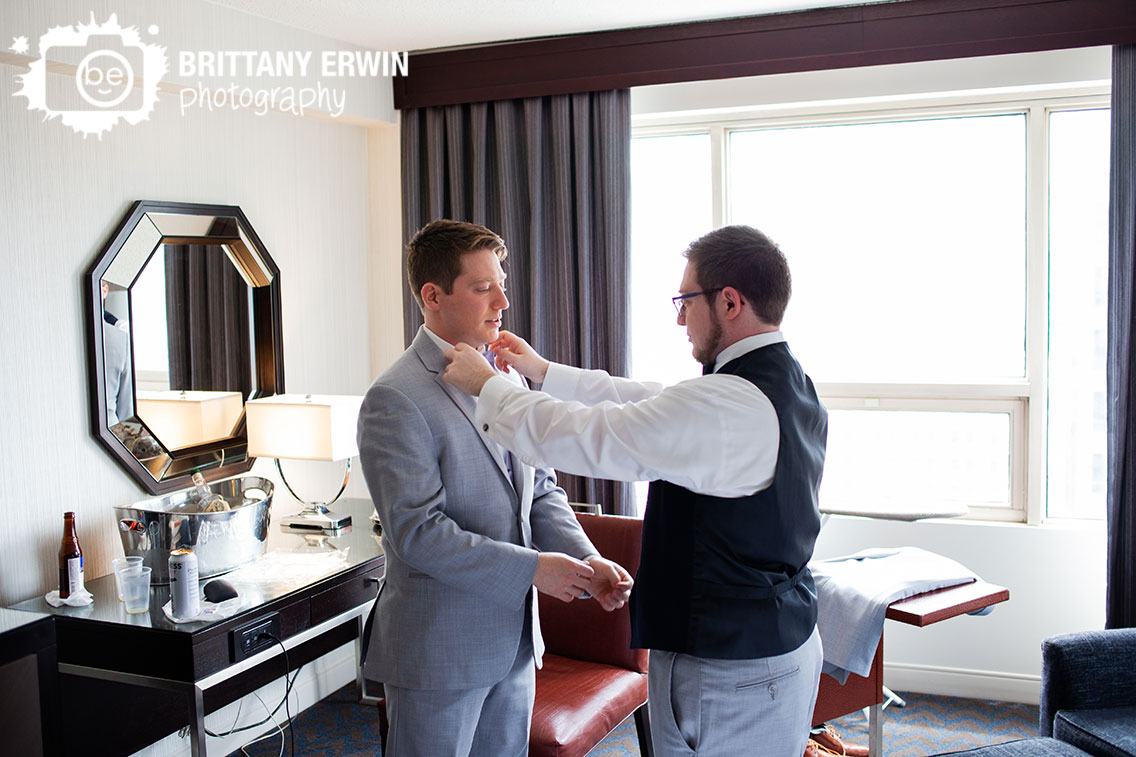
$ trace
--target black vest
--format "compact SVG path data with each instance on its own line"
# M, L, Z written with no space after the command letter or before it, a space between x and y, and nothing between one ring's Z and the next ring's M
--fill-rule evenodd
M780 422L779 455L770 487L751 495L732 499L703 495L666 481L651 482L644 520L641 561L631 599L632 646L723 659L753 659L791 652L807 640L815 627L817 602L815 585L808 567L820 525L817 496L822 473L827 434L827 412L818 399L811 381L783 342L756 349L725 364L717 373L735 374L752 382L770 399Z

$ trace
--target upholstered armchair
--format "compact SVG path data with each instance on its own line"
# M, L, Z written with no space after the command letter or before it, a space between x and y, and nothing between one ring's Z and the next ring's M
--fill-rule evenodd
M592 600L578 600L566 603L543 597L539 605L541 627L546 646L542 669L536 673L536 693L529 751L530 757L583 757L634 712L641 755L651 757L647 696L647 651L630 649L630 621L628 607L609 613ZM633 576L638 569L642 520L634 518L576 513L580 523L601 555L624 566Z
M1070 633L1047 638L1042 644L1043 674L1039 722L1039 736L1052 736L1094 755L1136 754L1136 628Z
M1111 757L1121 755L1136 755L1136 628L1071 633L1050 637L1042 643L1042 684L1039 714L1039 737L954 753L980 757L998 757L1052 755Z

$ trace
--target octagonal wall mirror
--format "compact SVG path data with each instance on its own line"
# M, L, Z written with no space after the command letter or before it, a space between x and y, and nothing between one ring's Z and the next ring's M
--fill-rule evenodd
M279 271L239 206L137 201L86 273L84 285L87 317L89 377L93 434L119 464L153 495L188 487L195 471L211 480L248 471L254 460L247 453L244 408L245 400L284 392Z

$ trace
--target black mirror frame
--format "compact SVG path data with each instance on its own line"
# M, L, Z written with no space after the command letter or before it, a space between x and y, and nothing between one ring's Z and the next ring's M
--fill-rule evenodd
M89 391L92 433L117 463L151 494L160 494L189 487L193 473L200 472L210 481L249 471L256 458L247 456L247 438L243 414L235 436L166 454L169 460L159 477L135 457L107 426L103 343L101 282L106 271L138 225L151 213L182 215L222 216L235 218L259 261L270 274L270 281L253 285L250 291L253 335L251 348L255 359L256 388L249 399L284 393L284 379L280 272L250 223L238 206L152 201L136 201L85 273L83 283ZM177 243L190 241L179 235ZM232 455L236 462L225 462ZM202 242L216 241L201 237Z

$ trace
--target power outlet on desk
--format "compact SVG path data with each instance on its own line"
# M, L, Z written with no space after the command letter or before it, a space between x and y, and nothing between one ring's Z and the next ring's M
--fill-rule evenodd
M232 657L234 662L240 661L276 643L275 639L280 639L280 627L279 614L274 612L230 632L232 651Z

